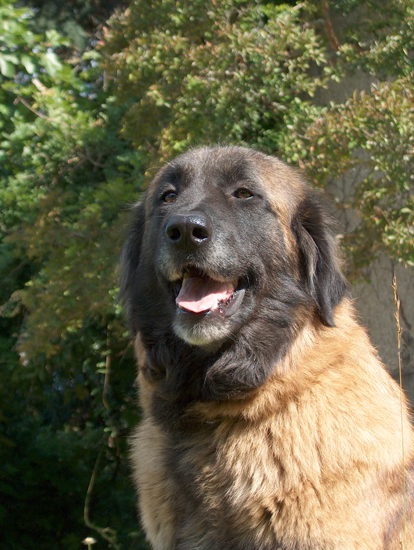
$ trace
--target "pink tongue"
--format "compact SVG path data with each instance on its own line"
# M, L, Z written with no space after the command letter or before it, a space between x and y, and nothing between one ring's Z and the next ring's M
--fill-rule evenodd
M184 281L179 294L176 299L176 303L182 308L197 313L214 309L220 301L230 297L234 290L234 286L230 283L223 283L212 279L197 277L187 277Z

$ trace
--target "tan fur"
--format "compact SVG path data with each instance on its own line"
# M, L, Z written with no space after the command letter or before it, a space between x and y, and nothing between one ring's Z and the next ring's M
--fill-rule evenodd
M187 413L216 424L212 440L188 449L185 460L198 470L198 491L203 501L202 516L223 516L222 502L226 500L225 520L229 528L241 521L244 529L256 532L257 541L272 544L274 530L300 548L328 548L346 550L402 549L397 536L388 546L381 537L373 538L373 532L381 533L394 513L397 517L397 530L401 531L402 494L393 495L394 487L402 482L402 427L404 432L405 462L411 463L414 456L414 440L405 402L401 406L399 389L383 368L363 329L355 321L352 304L346 299L337 309L335 317L337 328L310 325L301 333L288 355L265 385L245 400L214 404L198 404ZM175 548L174 527L176 509L186 504L179 502L180 487L174 487L164 462L168 441L152 419L149 404L154 387L142 378L140 382L144 419L136 435L133 454L143 522L153 549L160 550ZM407 549L414 548L411 520L407 530ZM188 534L193 535L199 527L196 522L188 527ZM200 516L197 520L201 526L204 518Z
M269 352L269 375L254 389L229 397L175 401L168 380L168 368L160 373L150 363L138 335L135 345L139 373L138 380L143 419L132 441L132 457L142 523L153 550L333 550L414 550L414 435L405 398L380 361L364 329L359 326L351 299L341 294L334 312L334 322L323 317L323 307L297 305L294 316L295 332L278 358ZM281 229L264 240L274 253L268 262L279 270L278 255L286 253L292 260L290 275L300 285L305 277L312 281L318 274L315 258L323 246L328 247L330 256L320 256L318 262L332 262L331 269L340 272L340 261L336 256L333 236L311 242L306 230L295 225L299 207L306 201L306 187L297 173L276 159L248 150L222 149L193 151L184 166L187 176L198 181L221 166L226 174L243 153L269 199L271 214ZM159 185L168 166L157 174L146 195L144 227L151 226ZM154 252L156 240L144 239L141 252L148 260ZM188 361L179 372L197 373L198 365ZM302 258L308 237L311 249L310 260ZM133 256L138 239L132 239L128 252ZM195 198L195 210L205 199L203 193ZM157 327L149 340L153 346L159 334ZM273 339L282 325L274 324ZM247 357L252 342L246 339ZM314 229L311 219L307 229ZM163 344L171 349L167 338Z

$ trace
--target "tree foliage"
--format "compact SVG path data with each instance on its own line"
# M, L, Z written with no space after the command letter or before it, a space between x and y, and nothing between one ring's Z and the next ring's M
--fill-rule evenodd
M352 275L358 277L380 252L411 265L414 261L413 211L413 5L412 0L394 0L382 3L342 0L330 7L318 0L285 3L247 0L165 0L161 1L133 0L127 9L115 12L105 24L108 9L120 3L87 2L82 8L78 2L57 11L53 2L31 2L38 10L0 0L0 252L0 342L2 375L0 379L0 451L3 467L0 477L0 526L8 541L3 548L49 548L76 549L86 535L96 536L99 548L144 547L138 531L127 459L127 437L137 421L132 351L117 295L117 263L128 220L129 205L137 199L154 166L193 146L207 144L245 144L279 156L298 166L313 184L323 187L339 177L359 174L352 199L338 208L354 208L360 219L355 231L342 239ZM363 75L373 86L340 102L328 103L323 99L350 75ZM88 501L85 525L84 504L92 480ZM74 43L76 25L83 29ZM91 477L99 457L96 479Z
M343 244L347 249L351 267L355 273L367 266L381 253L385 252L397 262L404 262L409 265L414 265L414 202L412 169L414 158L413 86L410 79L403 78L373 86L370 94L363 92L356 94L343 104L333 107L321 117L307 133L314 149L306 167L313 180L321 185L354 171L361 180L349 204L340 204L341 208L353 207L358 213L361 221L354 230L345 234Z
M350 275L357 278L374 259L385 253L394 261L414 266L414 191L413 176L414 148L413 87L414 51L414 3L410 1L381 2L378 12L378 3L345 1L335 4L337 15L349 14L358 20L358 25L346 24L338 35L338 45L328 71L332 78L340 82L347 76L356 74L370 78L372 83L370 89L355 93L343 103L329 104L310 125L306 117L299 123L305 139L293 137L293 148L307 151L304 161L308 175L315 184L322 186L342 176L358 175L353 197L347 204L341 204L340 208L353 208L361 220L356 228L345 236L343 243L348 259Z
M325 56L321 41L311 27L300 24L300 10L296 7L229 1L219 3L212 1L174 2L161 2L155 12L151 2L134 2L126 12L111 18L106 35L107 68L118 88L119 97L129 106L123 122L123 134L138 148L164 160L195 144L214 143L245 143L269 152L276 152L287 131L285 118L310 107L309 100L324 80L311 75L310 66L325 65Z
M5 61L0 67L0 113L2 120L0 191L1 220L0 235L2 282L1 294L2 358L0 425L2 463L0 525L7 542L5 548L78 548L86 534L99 535L85 525L83 508L95 461L101 456L99 472L88 507L88 516L91 524L114 530L102 531L104 543L115 548L126 548L136 543L137 529L135 502L125 458L129 429L137 420L133 383L134 370L131 350L117 299L117 264L129 203L135 199L142 179L141 155L118 137L122 112L104 83L97 53L89 50L68 60L70 43L54 30L41 35L33 33L35 20L32 11L3 2L1 16L3 39L0 53Z

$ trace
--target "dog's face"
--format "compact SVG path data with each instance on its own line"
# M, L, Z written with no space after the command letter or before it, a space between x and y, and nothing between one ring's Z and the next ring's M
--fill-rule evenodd
M199 346L215 347L236 333L252 314L258 305L259 289L266 285L266 273L287 269L287 244L276 213L271 207L271 198L265 187L261 184L257 166L243 154L223 155L223 151L208 154L204 151L185 155L161 172L150 196L149 224L145 234L143 246L153 249L154 271L160 288L164 289L173 331L187 343Z
M333 325L333 310L345 291L344 281L337 265L334 242L323 209L294 171L276 159L245 148L211 148L191 151L161 169L150 186L143 201L136 208L135 220L129 241L124 251L123 293L127 296L133 330L142 332L147 348L158 348L161 341L173 347L176 339L211 354L243 341L245 353L253 353L267 342L267 347L286 347L304 316L315 314L326 325Z

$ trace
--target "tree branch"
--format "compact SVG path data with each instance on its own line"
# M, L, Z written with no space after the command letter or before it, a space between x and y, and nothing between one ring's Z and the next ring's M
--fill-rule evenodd
M20 102L37 116L47 121L52 123L56 123L62 125L66 127L70 126L66 123L62 121L57 119L51 118L43 114L36 110L27 102L21 96L17 96L16 101Z
M340 47L340 44L338 40L334 31L333 27L328 10L327 0L322 0L322 7L325 23L325 28L327 35L329 41L332 47L336 51L338 51Z
M117 542L117 535L115 531L108 527L102 528L94 524L90 519L90 515L89 511L91 498L98 471L102 457L103 451L105 449L101 449L98 455L92 474L88 488L85 500L84 511L84 519L86 526L95 531L99 533L103 538L109 542L110 546L115 548L116 550L120 550L120 546Z

